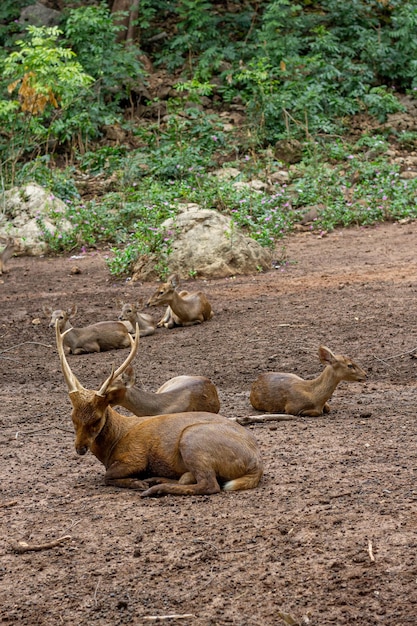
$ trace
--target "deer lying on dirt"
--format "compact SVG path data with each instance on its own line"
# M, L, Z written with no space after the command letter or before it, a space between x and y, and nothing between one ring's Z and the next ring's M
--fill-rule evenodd
M5 246L0 254L0 275L7 272L7 264L14 252L15 247L14 240L10 237L5 240Z
M153 306L168 305L165 314L157 324L157 327L173 328L175 326L188 326L201 323L212 318L214 314L210 304L204 293L200 291L191 293L187 291L183 290L179 292L175 289L179 286L179 276L173 273L153 294L147 302L147 306Z
M152 335L155 333L156 325L151 315L139 311L138 307L134 304L130 303L120 303L121 311L118 320L125 322L129 322L131 330L132 328L133 330L138 322L141 337ZM128 331L132 333L132 330Z
M78 454L83 456L89 449L106 468L105 484L125 488L145 490L141 495L145 497L168 494L181 495L200 495L217 493L221 490L230 491L254 488L258 485L263 473L263 468L258 445L252 434L242 426L219 415L206 412L183 412L172 414L164 414L147 418L122 415L109 406L108 390L115 379L123 374L136 355L139 341L139 331L137 327L135 339L130 336L131 350L124 363L105 380L98 391L85 389L70 369L64 350L65 333L60 332L58 319L55 326L57 347L63 373L72 405L72 419L75 431L75 447Z
M326 346L320 346L318 352L320 360L326 366L324 370L317 378L310 380L305 380L292 373L271 372L261 374L252 385L250 395L250 402L255 409L271 412L281 412L286 414L315 417L330 411L329 400L337 386L342 380L350 382L356 381L363 382L366 378L366 372L362 369L347 356L335 355Z
M205 376L191 376L185 375L172 378L167 381L154 393L148 392L135 386L135 375L132 367L128 367L123 375L115 379L108 387L107 396L111 406L117 405L122 406L138 416L149 416L194 411L204 411L217 414L220 408L220 403L216 386Z
M72 327L69 320L75 315L78 307L74 306L66 310L59 309L54 311L49 307L44 307L44 312L51 317L49 325L51 327L57 323L61 332L65 332L64 344L71 354L78 354L105 351L130 347L130 337L128 329L125 324L119 321L105 321L79 328Z

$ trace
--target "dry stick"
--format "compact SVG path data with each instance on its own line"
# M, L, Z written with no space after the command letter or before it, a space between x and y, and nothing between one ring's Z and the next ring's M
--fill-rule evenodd
M44 427L30 431L16 431L15 438L22 434L23 435L30 435L35 434L39 432L45 431L49 431L54 428L68 433L73 433L72 429L67 429L56 425L52 425L50 426Z
M371 562L375 562L375 558L373 553L373 549L371 540L368 540L368 551Z
M409 351L404 352L394 355L385 358L385 360L387 360L394 359L399 357L411 354L413 354L417 351L417 347Z
M1 350L0 349L0 354L10 351L18 347L28 344L38 345L49 348L52 348L52 345L33 341L27 341L20 343L5 349Z
M17 500L10 500L12 501L3 502L5 503L0 503L0 508L5 508L17 505Z
M69 535L67 535L52 541L41 544L29 544L23 541L17 542L10 541L11 544L14 551L18 553L23 553L31 551L41 551L46 549L50 549L55 547L66 541L70 540L72 537Z
M383 364L387 367L392 369L397 372L398 372L398 369L389 365L385 360L381 359L375 355L372 355L376 360Z
M193 614L171 614L171 615L149 616L147 616L143 617L144 620L149 621L160 621L174 619L180 619L193 618L197 617Z
M255 423L261 423L277 421L296 421L297 417L292 415L286 414L266 414L262 415L257 415L245 416L234 418L229 418L244 426Z

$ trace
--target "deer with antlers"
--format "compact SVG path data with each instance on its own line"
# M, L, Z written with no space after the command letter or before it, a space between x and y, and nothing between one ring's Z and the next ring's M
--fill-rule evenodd
M135 357L139 342L139 330L137 326L134 340L130 335L131 347L129 355L118 369L112 371L97 392L84 388L70 369L64 350L65 333L61 332L56 320L56 342L61 365L72 405L72 419L75 431L75 447L78 454L83 456L89 449L105 467L105 485L142 490L141 497L171 494L176 495L201 495L217 493L221 490L231 491L255 488L261 480L263 468L259 447L251 433L242 426L219 415L206 412L184 412L147 417L127 416L121 415L109 405L108 390L114 379L122 375Z

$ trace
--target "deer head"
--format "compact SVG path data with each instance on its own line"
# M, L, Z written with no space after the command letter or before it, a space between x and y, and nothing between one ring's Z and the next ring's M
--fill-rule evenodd
M109 406L109 400L107 392L112 382L126 370L136 355L139 343L139 330L137 324L135 338L130 337L131 345L131 350L128 356L119 368L115 369L113 364L111 373L97 392L84 388L70 368L64 350L64 338L67 331L61 334L59 318L55 322L56 338L58 353L64 378L67 384L69 395L73 408L71 415L76 434L75 446L78 454L83 455L90 449L105 424L107 417L107 411L112 410Z

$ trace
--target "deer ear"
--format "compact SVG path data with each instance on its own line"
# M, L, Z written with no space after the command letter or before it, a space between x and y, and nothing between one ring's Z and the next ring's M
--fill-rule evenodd
M67 313L69 318L75 316L78 310L77 305L73 305L72 307L67 310Z
M128 389L129 388L134 387L136 378L135 373L133 367L129 366L123 375L123 381Z
M318 352L319 358L322 363L326 365L331 365L335 363L336 359L335 355L333 353L330 349L325 346L320 346Z
M168 282L170 282L174 287L178 287L180 281L179 278L178 274L172 274L168 279L167 283Z

